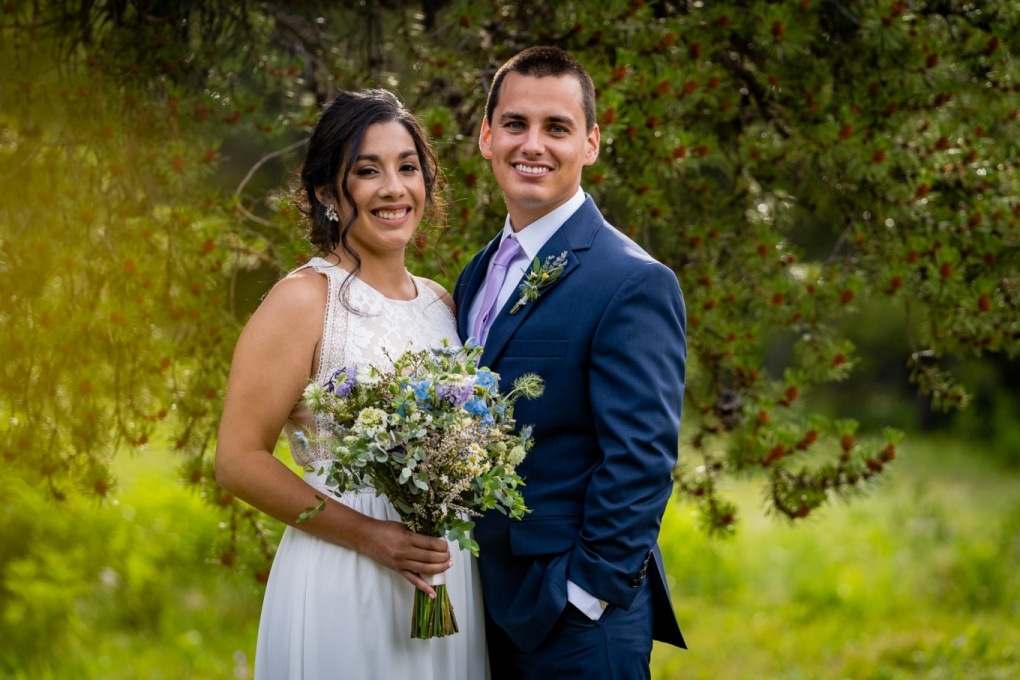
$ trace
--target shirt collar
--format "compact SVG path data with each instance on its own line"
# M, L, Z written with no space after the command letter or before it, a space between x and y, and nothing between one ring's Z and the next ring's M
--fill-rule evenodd
M512 234L519 243L529 261L535 258L548 240L584 203L585 197L583 190L579 187L577 192L566 202L530 224L515 234L511 225L509 216L507 216L500 242Z

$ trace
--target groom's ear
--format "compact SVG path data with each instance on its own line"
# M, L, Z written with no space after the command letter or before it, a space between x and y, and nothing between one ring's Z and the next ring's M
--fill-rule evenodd
M483 157L488 160L492 160L491 141L491 128L487 118L484 118L482 123L478 142L480 151Z

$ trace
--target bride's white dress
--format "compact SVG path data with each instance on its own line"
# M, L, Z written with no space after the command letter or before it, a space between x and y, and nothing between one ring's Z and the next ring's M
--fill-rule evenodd
M367 557L287 527L278 549L264 596L255 661L255 680L331 680L340 678L394 680L479 680L488 676L482 600L475 559L452 542L453 566L444 574L460 632L447 637L428 640L410 639L414 587L404 578ZM329 278L329 293L317 381L323 383L335 371L348 365L387 365L405 350L435 347L445 338L457 344L456 323L447 305L419 277L414 279L419 293L413 301L390 300L355 277L348 288L349 305L362 314L350 313L339 300L340 287L348 272L316 257L306 265ZM371 490L346 494L338 500L362 513L377 518L399 521L399 516L388 501ZM286 427L295 461L304 468L328 460L328 452L300 436L292 425ZM304 480L321 491L326 489L321 477L306 471Z

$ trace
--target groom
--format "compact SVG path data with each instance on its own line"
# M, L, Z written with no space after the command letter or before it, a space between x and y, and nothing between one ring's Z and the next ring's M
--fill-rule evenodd
M682 647L686 646L673 611L657 541L661 518L671 493L686 367L685 308L675 274L606 222L580 184L582 169L597 160L600 139L591 77L573 57L558 48L534 47L519 53L500 68L493 79L478 144L505 196L509 216L502 231L462 272L454 291L461 337L473 336L485 345L481 362L499 373L505 387L523 373L535 372L546 381L541 399L517 401L514 416L520 425L534 424L534 447L518 470L526 482L522 493L531 512L520 522L490 511L475 528L486 613L492 678L648 678L653 638ZM535 257L544 266L536 273L531 266Z

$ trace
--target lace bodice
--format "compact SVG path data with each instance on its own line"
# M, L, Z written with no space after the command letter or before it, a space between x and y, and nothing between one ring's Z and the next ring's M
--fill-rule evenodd
M393 359L409 349L417 350L435 347L445 338L455 345L459 344L454 316L450 309L427 284L424 278L411 276L417 289L417 297L409 301L388 299L358 278L353 278L348 289L348 306L358 312L351 312L340 300L340 289L349 272L321 258L314 258L301 268L311 268L328 278L328 298L325 315L319 365L315 380L321 385L337 370L349 365L389 367ZM303 467L329 459L329 452L317 442L318 436L308 437L298 425L289 421L285 430L295 462Z

